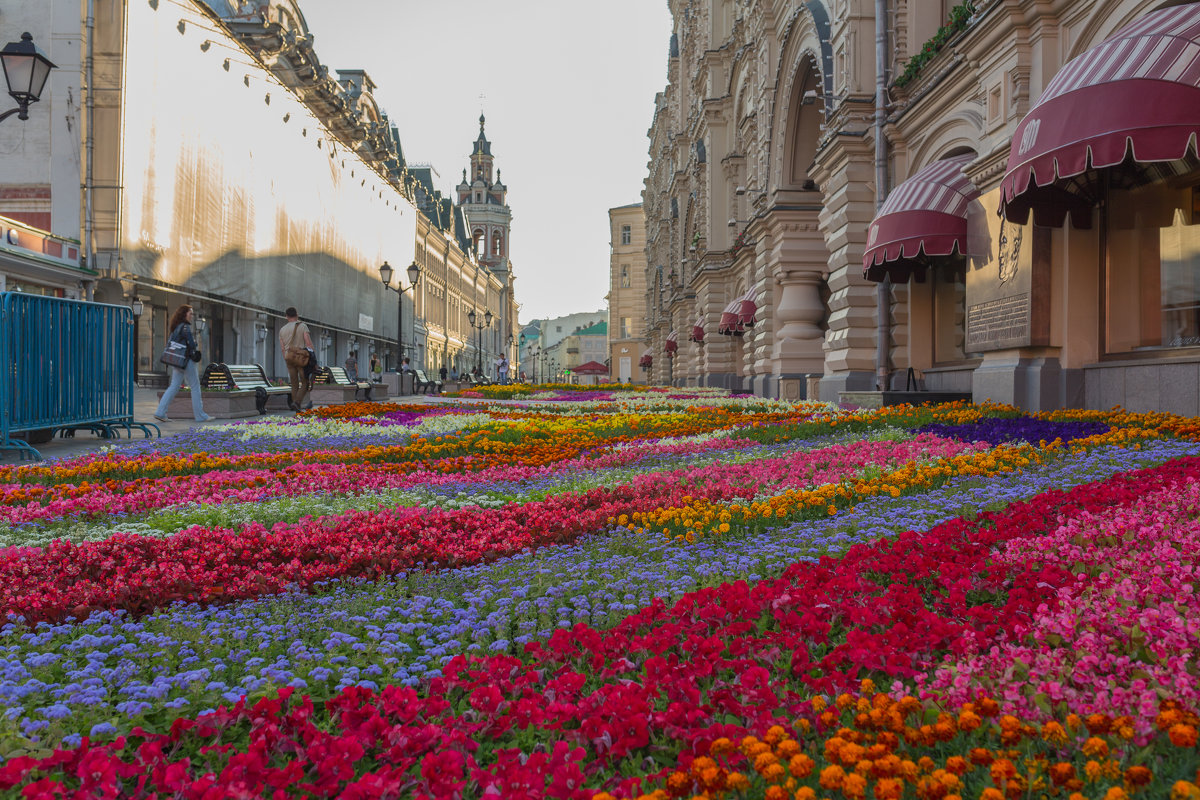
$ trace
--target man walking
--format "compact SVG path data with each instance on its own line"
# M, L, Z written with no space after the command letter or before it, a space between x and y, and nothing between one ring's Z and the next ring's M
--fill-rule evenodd
M291 398L289 406L293 411L299 411L309 386L304 372L310 357L310 352L314 350L308 326L299 320L297 309L289 306L285 312L287 322L280 331L279 340L283 357L288 369Z

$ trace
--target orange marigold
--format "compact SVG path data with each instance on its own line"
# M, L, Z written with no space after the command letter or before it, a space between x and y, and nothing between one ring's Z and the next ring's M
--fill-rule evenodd
M994 717L999 715L1000 709L999 704L994 700L990 698L983 698L977 702L977 707L980 714L985 717Z
M841 788L846 776L845 772L840 766L834 765L830 765L822 770L819 777L819 785L823 788L830 790Z
M779 782L787 777L787 771L781 764L775 763L762 770L760 774L768 781L773 782Z
M947 759L945 769L949 772L956 775L961 775L966 773L970 769L970 765L965 758L958 756L952 756Z
M1084 723L1090 733L1094 736L1108 733L1111 725L1111 720L1107 715L1095 713L1085 717Z
M1128 795L1123 788L1114 786L1109 788L1105 794L1102 800L1128 800Z
M936 765L932 758L928 756L923 756L917 760L917 765L922 772L930 772L934 769Z
M810 775L815 766L815 762L809 756L802 754L798 754L790 759L788 768L790 773L793 777L802 779Z
M819 695L812 698L810 702L813 711L819 713L825 710L828 704L824 697Z
M1178 780L1173 785L1170 800L1200 800L1200 786L1196 785L1200 782L1200 775L1197 775L1197 783L1184 780Z
M790 739L786 739L776 744L776 754L783 759L789 759L800 752L801 748L797 741Z
M795 800L816 800L816 792L810 787L805 786L798 789L795 794Z
M735 748L731 740L722 736L714 741L710 747L710 752L715 755L720 756L732 752Z
M975 764L985 766L989 765L993 762L994 757L991 751L985 748L973 748L968 755L971 762Z
M761 774L765 770L769 767L778 763L778 759L771 751L758 753L754 758L754 769Z
M982 720L980 716L973 711L966 710L960 713L958 720L958 727L965 732L970 732L979 728L982 724Z
M989 768L993 782L999 785L1004 781L1009 780L1016 776L1017 772L1016 768L1012 762L1005 758L994 760Z
M784 728L778 725L774 725L769 728L764 739L767 743L773 746L786 737L786 732Z
M1076 777L1075 767L1071 764L1066 762L1059 762L1054 764L1049 768L1048 772L1051 782L1057 786L1064 786L1070 781Z
M1197 728L1184 724L1176 724L1169 727L1168 734L1171 742L1178 747L1194 747L1197 742Z
M845 776L841 789L844 795L848 798L861 798L865 796L867 785L867 779L857 773L853 773Z
M730 772L726 778L726 785L731 789L737 791L744 791L750 787L750 782L748 778L739 772Z
M1139 765L1131 767L1125 771L1124 780L1131 786L1137 787L1142 786L1152 781L1153 775L1150 769L1144 766Z
M986 787L981 793L978 800L1005 800L1005 796L1000 790L993 787Z
M899 800L903 796L904 788L904 784L899 780L892 778L885 778L876 783L874 789L874 793L877 800Z
M790 795L787 789L781 786L772 786L766 789L765 800L790 800Z
M1082 752L1087 756L1093 758L1103 758L1108 756L1109 750L1107 743L1102 739L1092 736L1085 741L1082 748Z
M1049 721L1042 726L1041 735L1042 739L1053 744L1064 744L1068 737L1065 729L1058 721Z
M692 779L688 774L676 772L668 777L666 783L666 787L669 795L673 797L680 797L691 791L692 785Z

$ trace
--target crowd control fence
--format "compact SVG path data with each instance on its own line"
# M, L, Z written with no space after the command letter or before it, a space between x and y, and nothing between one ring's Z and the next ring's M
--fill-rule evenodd
M148 437L161 433L156 425L134 422L134 318L128 307L10 292L0 293L0 449L18 449L23 457L42 458L30 442L58 435L73 436L76 430L88 430L104 438L115 438L123 428L130 436L136 427Z

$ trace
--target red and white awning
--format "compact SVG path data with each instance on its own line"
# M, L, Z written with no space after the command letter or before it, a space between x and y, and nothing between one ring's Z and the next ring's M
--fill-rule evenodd
M678 348L677 340L678 336L676 331L672 330L666 337L664 350L669 355L675 353Z
M1115 174L1123 186L1131 186L1200 168L1200 4L1192 3L1151 12L1064 65L1015 131L1002 188L1002 212L1009 221L1024 224L1032 210L1036 224L1062 226L1069 211L1076 227L1090 227L1092 208L1102 195L1083 174L1093 170L1107 170L1130 160L1142 170L1121 170Z
M967 255L980 255L968 251L968 213L971 203L979 197L980 192L963 172L963 168L974 157L963 155L932 162L892 190L868 230L868 245L863 257L864 275L871 280L882 281L887 274L896 282L905 282L915 270L922 280L929 256L951 256L956 252Z
M651 367L653 362L652 356L652 352L648 349L642 353L639 362L639 366L644 367Z
M739 301L738 320L739 324L745 327L753 327L757 321L756 317L757 307L756 303L757 299L757 289L751 288Z
M741 335L746 327L752 327L756 322L757 300L757 291L752 288L743 295L733 300L723 309L718 328L718 333L725 335Z
M694 324L692 330L689 340L698 343L703 343L704 339L703 317L699 317Z

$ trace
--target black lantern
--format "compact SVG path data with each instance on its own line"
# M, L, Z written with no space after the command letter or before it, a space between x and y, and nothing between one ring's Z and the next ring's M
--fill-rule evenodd
M40 49L33 43L31 34L27 32L22 34L21 41L8 43L0 53L0 62L2 62L9 94L17 101L18 107L0 115L0 121L16 112L21 120L28 120L28 106L39 100L51 69L57 68Z

